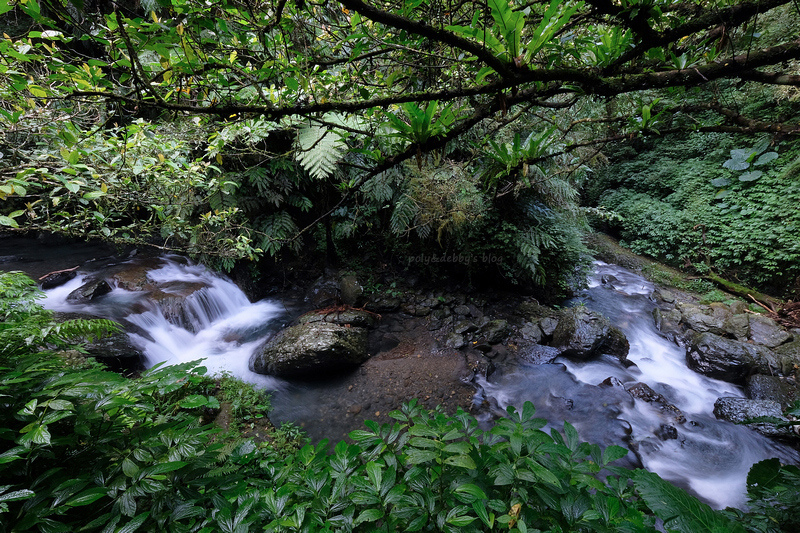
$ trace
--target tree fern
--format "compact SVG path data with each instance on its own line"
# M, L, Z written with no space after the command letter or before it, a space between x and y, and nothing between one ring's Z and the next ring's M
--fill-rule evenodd
M346 144L340 139L339 135L326 126L309 124L298 131L297 144L297 159L303 168L315 179L325 179L333 173L344 154Z
M280 211L267 217L261 225L262 237L260 247L266 252L273 256L297 234L298 228L292 217L284 211Z
M411 197L407 195L403 195L396 205L391 217L390 224L391 231L395 234L401 234L409 231L418 212L418 206Z

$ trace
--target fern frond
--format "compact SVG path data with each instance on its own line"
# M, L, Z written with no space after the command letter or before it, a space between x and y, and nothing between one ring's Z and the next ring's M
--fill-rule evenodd
M309 125L299 130L297 141L297 160L306 171L315 179L325 179L333 173L344 154L345 145L337 134L326 127L317 125Z
M418 211L418 206L409 195L404 195L397 203L391 217L390 226L392 233L397 234L401 234L409 231L416 216Z
M263 235L260 246L263 250L274 256L282 246L286 244L297 232L298 228L292 217L284 211L280 211L266 218L261 227L261 231Z

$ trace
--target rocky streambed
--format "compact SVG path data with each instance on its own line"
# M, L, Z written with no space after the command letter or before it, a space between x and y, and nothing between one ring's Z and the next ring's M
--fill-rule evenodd
M577 426L583 438L603 444L626 444L632 451L629 466L645 465L706 497L717 506L737 503L737 498L714 500L715 485L664 465L685 462L688 448L719 470L736 470L739 484L752 462L773 455L796 461L790 449L773 445L754 431L791 443L795 433L767 424L752 424L753 431L729 423L764 415L781 416L783 408L799 396L797 382L800 359L800 331L789 329L750 309L744 302L700 304L693 295L654 286L624 269L596 275L588 291L564 308L543 307L532 295L434 288L421 281L393 279L391 291L365 292L357 275L330 272L308 287L296 287L272 301L250 302L233 283L185 260L140 254L79 265L63 265L70 273L46 278L52 308L119 319L129 327L129 335L109 344L89 346L90 354L109 356L127 366L137 360L148 366L160 361L176 362L205 357L211 371L225 371L275 391L273 421L303 425L313 439L341 439L368 419L389 423L388 413L413 397L427 407L441 406L451 412L460 406L483 417L500 416L506 407L530 399L556 427L565 419Z

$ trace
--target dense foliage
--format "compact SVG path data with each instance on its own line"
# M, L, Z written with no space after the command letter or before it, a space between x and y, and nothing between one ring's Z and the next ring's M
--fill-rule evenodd
M295 448L280 440L260 444L222 434L218 427L204 422L220 405L200 367L190 364L152 370L134 381L92 366L69 369L52 349L108 329L109 322L64 324L57 332L51 314L34 304L37 294L32 282L18 273L0 275L3 343L0 352L0 531L89 532L179 531L244 533L250 531L659 531L661 526L680 532L780 531L797 524L791 507L797 503L800 470L767 460L753 467L748 481L754 512L716 511L649 472L613 467L613 462L629 453L623 448L582 443L573 427L565 423L562 431L542 431L546 421L535 418L534 408L528 402L519 413L513 408L488 431L480 429L474 417L460 411L453 416L419 409L413 401L392 414L397 423L380 426L368 421L366 429L351 432L352 445L341 441L331 449L326 442ZM242 386L222 385L223 401L242 400ZM32 333L31 323L42 325L42 334ZM250 407L264 402L256 392Z
M778 146L777 151L767 151L768 138L762 142L716 134L695 134L676 142L654 142L638 153L627 146L611 153L613 163L599 171L586 199L614 212L618 217L606 221L606 228L618 233L622 240L635 251L702 274L711 269L755 286L769 287L778 294L800 290L800 214L796 208L800 203L800 153L797 148ZM745 160L752 155L752 168ZM744 159L737 163L736 158L740 153Z
M791 136L800 132L796 119L776 111L768 119L711 97L688 106L678 95L685 87L708 86L712 95L718 80L734 79L749 87L797 87L797 59L800 55L796 7L791 0L730 1L624 0L537 0L525 3L428 0L314 2L275 0L265 2L162 0L137 3L21 0L0 7L4 16L0 46L0 224L7 229L45 229L124 242L145 242L217 258L227 268L238 258L276 257L300 251L372 253L405 264L418 255L471 258L458 266L516 281L564 282L585 257L578 238L583 222L575 203L577 185L607 140L690 131L778 132ZM781 23L785 30L764 42L764 27ZM674 91L677 97L667 101L653 90Z

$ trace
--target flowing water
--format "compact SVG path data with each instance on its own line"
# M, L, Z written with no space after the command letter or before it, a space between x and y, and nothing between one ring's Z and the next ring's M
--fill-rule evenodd
M743 392L734 385L697 374L687 367L684 349L667 340L655 329L652 313L656 305L648 298L654 287L643 278L617 266L598 262L587 289L569 305L583 305L606 316L625 333L630 343L629 359L636 365L626 368L615 357L604 357L590 362L578 363L559 358L552 364L543 365L521 364L503 369L481 383L484 395L495 400L501 408L530 401L536 406L538 415L552 422L556 428L563 419L576 426L583 439L603 445L616 444L630 446L647 469L695 493L715 507L740 506L745 502L746 475L752 464L766 458L779 457L786 461L797 462L798 458L795 452L747 428L716 419L712 412L715 400L720 397L743 397ZM662 409L656 404L633 398L620 387L601 384L611 376L624 384L645 383L680 410L687 420L681 423L674 410Z
M653 302L648 298L654 287L642 278L617 266L599 263L588 288L572 305L584 305L605 315L626 333L631 345L629 359L636 365L626 368L611 356L583 364L558 359L554 364L536 365L522 362L499 369L489 379L478 382L480 395L502 408L532 400L538 415L549 420L556 428L565 420L576 426L584 440L604 445L616 444L631 447L637 454L629 454L628 467L642 465L679 485L688 488L716 507L739 506L743 504L746 474L753 463L774 456L797 462L795 453L746 428L716 420L712 412L715 399L724 396L743 396L742 391L733 385L701 376L686 367L684 350L662 337L652 323ZM297 395L306 390L275 378L252 373L247 366L252 351L282 325L288 315L280 304L267 301L252 303L232 282L200 266L165 258L160 267L149 271L146 276L165 293L193 284L203 286L188 297L184 312L178 320L148 297L147 291L128 291L118 287L87 305L77 305L67 300L67 295L86 280L85 274L47 293L46 306L54 310L81 311L122 321L131 326L130 338L144 352L146 367L161 363L172 364L205 358L204 365L213 373L226 372L255 385L278 391L277 404L284 405L310 401ZM625 384L644 382L685 414L686 422L677 421L675 411L660 410L657 405L634 399L620 386L600 385L610 376Z

